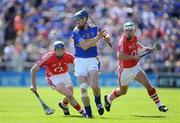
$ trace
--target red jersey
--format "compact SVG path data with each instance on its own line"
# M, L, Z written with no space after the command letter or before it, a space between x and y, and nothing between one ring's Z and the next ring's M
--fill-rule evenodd
M73 64L74 60L74 57L69 53L67 53L65 52L63 57L62 58L58 58L55 53L56 52L51 51L49 52L42 56L42 57L37 63L37 64L40 68L44 66L46 67L46 76L49 77L53 75L61 74L67 72L68 70L68 66L69 62L71 64Z
M123 35L118 42L117 48L117 52L122 52L128 55L137 55L138 53L137 38L137 36L134 36L131 40L127 40L126 36L124 35ZM130 68L134 66L138 63L138 60L137 60L131 59L133 60L121 60L119 61L119 65L124 68Z

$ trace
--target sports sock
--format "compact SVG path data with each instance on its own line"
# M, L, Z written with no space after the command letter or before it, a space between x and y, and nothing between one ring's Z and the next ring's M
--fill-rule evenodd
M67 107L68 104L69 103L63 100L61 103L63 107Z
M91 106L89 105L90 106L85 106L85 110L87 115L92 116Z
M101 96L94 96L96 105L101 104Z
M77 103L75 106L72 106L78 111L82 110L81 109L81 106Z
M107 99L110 104L115 98L119 97L119 96L116 91L116 89L114 89L111 94L108 95Z
M162 105L160 102L159 98L156 92L155 88L151 89L153 90L148 90L148 93L151 98L157 106L158 107Z
M79 111L80 114L84 114L86 112L81 108Z

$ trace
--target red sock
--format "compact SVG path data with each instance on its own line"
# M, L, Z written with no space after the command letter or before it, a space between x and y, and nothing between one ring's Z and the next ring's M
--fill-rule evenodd
M148 90L148 93L151 98L156 104L160 102L159 98L156 92L155 88L151 89L153 90Z
M67 106L69 102L67 102L64 100L61 102L62 106L67 107Z
M85 112L84 111L78 103L76 106L72 106L78 111L79 111L80 114L84 114Z
M116 98L119 97L119 96L116 91L116 90L115 88L109 96L108 96L110 101L112 101Z
M81 106L77 103L77 105L73 106L77 111L80 111L81 110Z

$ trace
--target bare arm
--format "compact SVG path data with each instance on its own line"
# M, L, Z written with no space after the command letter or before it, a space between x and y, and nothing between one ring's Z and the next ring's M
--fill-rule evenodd
M79 43L79 45L82 49L86 50L94 45L96 45L97 42L102 38L107 35L107 32L105 30L101 30L103 31L100 31L98 35L94 38L88 39L83 41Z
M39 69L39 68L36 63L31 69L30 74L31 72L31 83L32 81L31 90L33 92L37 91L36 90L36 73Z
M95 38L85 40L79 43L79 46L84 50L86 50L96 44L100 39L97 35Z
M138 42L137 45L139 49L143 50L144 48L145 52L147 50L152 50L152 48L151 47L147 47Z

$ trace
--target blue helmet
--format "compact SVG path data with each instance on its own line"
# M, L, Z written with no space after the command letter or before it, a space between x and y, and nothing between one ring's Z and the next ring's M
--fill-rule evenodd
M83 9L84 10L81 10L75 13L74 16L74 20L79 20L80 19L87 18L88 20L88 12L87 11Z
M54 50L57 49L65 49L64 44L62 41L55 41L54 44Z

